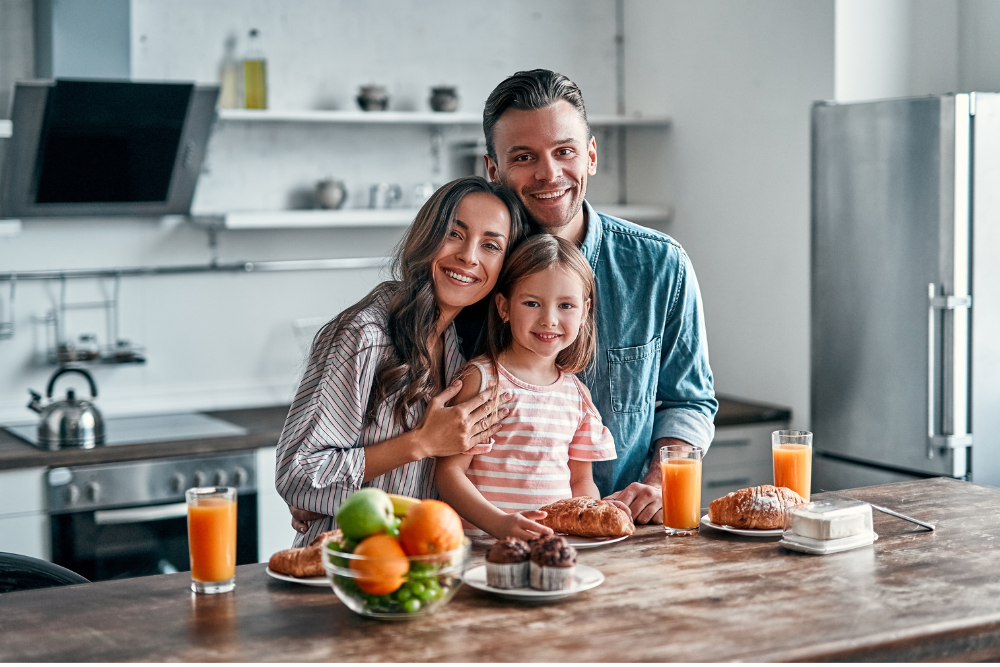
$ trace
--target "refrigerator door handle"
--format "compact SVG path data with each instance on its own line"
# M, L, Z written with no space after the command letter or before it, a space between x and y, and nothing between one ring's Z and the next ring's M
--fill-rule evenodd
M948 434L938 433L936 418L938 397L936 391L937 385L935 381L937 352L936 315L938 310L951 311L962 308L971 308L973 298L969 295L961 296L938 296L935 283L930 283L928 291L928 355L927 416L928 430L927 459L933 459L937 450L960 449L970 447L972 443L972 434ZM954 380L943 373L942 384Z

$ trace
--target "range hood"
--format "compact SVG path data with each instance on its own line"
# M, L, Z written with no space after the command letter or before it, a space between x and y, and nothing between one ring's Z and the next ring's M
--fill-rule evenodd
M215 115L218 86L197 86L191 83L153 83L100 80L59 79L18 82L15 86L11 114L13 130L7 145L0 183L0 218L188 215Z

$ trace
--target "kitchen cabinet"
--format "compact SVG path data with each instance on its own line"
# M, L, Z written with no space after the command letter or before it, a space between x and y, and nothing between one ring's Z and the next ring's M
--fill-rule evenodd
M287 505L275 489L274 475L276 460L276 447L264 447L256 450L256 456L258 479L258 497L257 501L258 517L258 561L267 562L273 553L291 547L296 534L291 525L291 517Z
M51 557L47 532L48 527L43 490L44 468L17 469L0 472L0 551L35 557L47 560Z

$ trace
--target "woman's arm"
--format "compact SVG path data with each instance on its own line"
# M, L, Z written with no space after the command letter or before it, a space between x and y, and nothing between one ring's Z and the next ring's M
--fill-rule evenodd
M497 539L502 539L509 536L527 540L542 534L551 534L552 530L535 522L547 516L544 511L530 510L508 514L499 509L486 500L467 477L466 472L473 458L468 455L456 455L437 460L435 482L442 499L450 505L465 519Z
M573 497L588 496L596 499L600 499L600 493L593 479L592 468L592 462L570 459L568 462L570 473L570 483Z

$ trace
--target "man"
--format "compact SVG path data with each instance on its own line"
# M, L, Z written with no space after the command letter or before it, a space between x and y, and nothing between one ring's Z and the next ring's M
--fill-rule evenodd
M588 177L596 174L597 146L589 127L581 91L569 78L544 69L516 73L496 87L486 101L483 122L487 148L486 167L491 180L503 182L520 198L538 228L576 243L593 268L596 281L597 357L584 377L603 420L615 438L618 460L594 463L594 478L603 496L628 504L636 523L663 523L659 447L669 444L685 444L707 450L714 435L715 400L698 285L688 257L678 243L661 233L597 212L585 200Z

